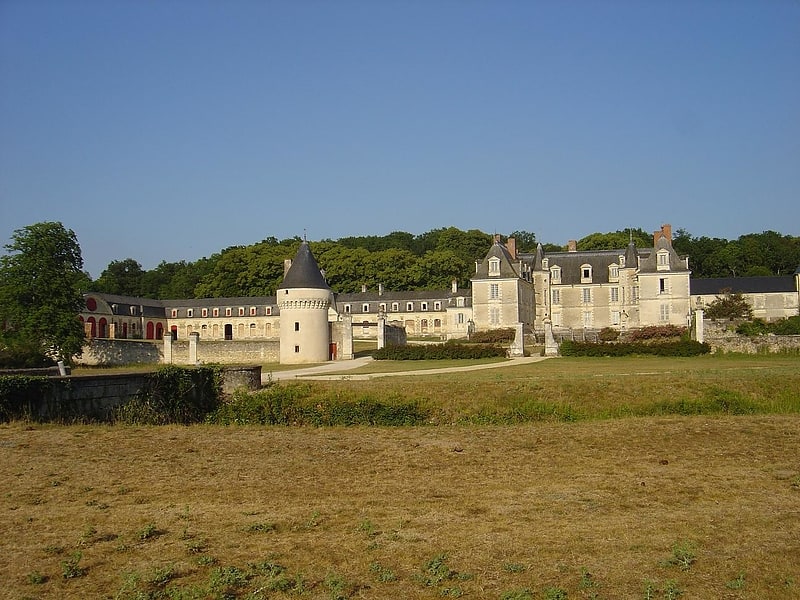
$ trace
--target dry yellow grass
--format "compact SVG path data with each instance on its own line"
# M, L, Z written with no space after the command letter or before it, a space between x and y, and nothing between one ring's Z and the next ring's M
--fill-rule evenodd
M162 591L164 582L187 597L208 597L215 567L248 568L248 564L271 560L305 582L302 597L434 598L461 593L466 598L545 597L546 587L561 588L572 598L644 598L648 581L659 599L671 585L684 590L682 598L800 598L800 416L634 418L566 424L552 423L499 427L337 428L282 428L46 426L0 425L0 512L0 598L133 598L132 589ZM424 564L443 553L453 577L425 586ZM667 563L676 543L692 542L696 560L687 571ZM293 592L266 594L263 577L231 590L243 597L296 597ZM64 579L61 563L80 550L82 576Z

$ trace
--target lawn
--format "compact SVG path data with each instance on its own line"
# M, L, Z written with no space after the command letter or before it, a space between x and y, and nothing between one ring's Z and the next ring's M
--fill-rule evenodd
M378 397L417 398L442 416L438 426L385 428L227 427L200 425L187 427L63 426L16 423L0 425L0 506L1 598L502 598L509 599L606 598L799 598L800 586L800 425L797 358L707 358L697 359L563 359L465 374L306 384L314 394L354 394L357 389ZM504 414L504 404L529 401L571 404L575 418L485 425L468 415ZM730 406L758 407L749 414L676 414L662 403L662 413L651 414L659 402L706 397L712 390Z

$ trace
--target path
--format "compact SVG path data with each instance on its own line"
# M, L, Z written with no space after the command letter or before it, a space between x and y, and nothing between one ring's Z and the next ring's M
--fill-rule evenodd
M315 366L282 371L262 373L262 385L269 381L303 379L326 380L369 380L382 377L430 375L437 374L492 369L531 363L542 361L550 357L535 356L514 358L508 361L494 363L480 364L458 367L451 367L365 374L349 374L345 372L369 364L375 360L370 357L363 357L348 361L337 361Z

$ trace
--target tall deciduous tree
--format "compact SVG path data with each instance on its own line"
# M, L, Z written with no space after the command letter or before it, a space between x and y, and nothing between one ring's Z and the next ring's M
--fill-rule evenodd
M39 354L66 361L80 354L84 341L84 330L77 316L83 307L82 286L85 282L81 252L75 233L57 222L43 222L27 226L14 232L11 243L4 246L9 253L0 258L0 336L7 347L32 349Z

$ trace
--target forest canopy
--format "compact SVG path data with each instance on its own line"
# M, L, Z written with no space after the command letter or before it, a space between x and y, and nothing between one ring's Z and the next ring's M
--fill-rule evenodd
M419 235L398 231L382 236L354 236L310 242L312 250L332 289L341 293L358 291L365 285L374 291L381 283L386 289L398 291L448 288L454 278L461 287L468 287L476 262L485 256L494 238L493 234L450 227L435 229ZM151 270L146 270L133 258L111 262L90 288L94 291L158 299L263 296L274 295L282 280L284 260L293 257L301 241L299 237L280 240L270 237L252 245L231 247L193 262L163 262ZM743 235L735 240L694 236L684 229L677 229L672 245L680 255L688 255L693 277L731 277L792 274L800 265L800 237L785 235L772 231ZM652 234L641 228L602 233L593 233L577 241L578 250L622 249L632 240L638 248L652 247ZM535 252L538 241L534 232L516 231L508 237L514 237L519 252ZM545 252L564 251L566 247L546 242L543 246Z

